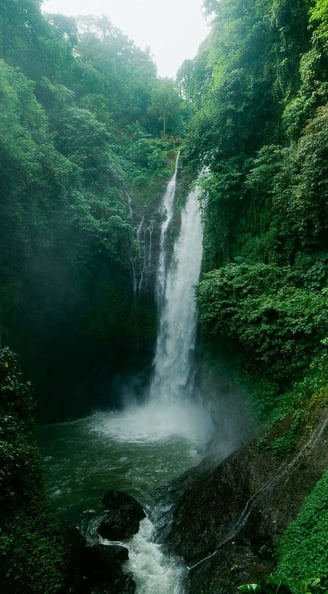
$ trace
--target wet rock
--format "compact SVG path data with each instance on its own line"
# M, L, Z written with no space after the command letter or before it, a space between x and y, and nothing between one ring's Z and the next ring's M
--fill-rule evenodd
M184 558L189 566L190 594L234 594L241 583L261 583L274 568L274 550L287 525L295 518L305 498L310 492L328 465L328 410L320 410L313 414L311 429L305 427L292 458L283 460L274 456L270 447L259 449L255 440L249 443L218 464L209 460L184 475L170 491L178 496L174 504L169 529L164 534L165 541L173 548L176 553Z
M131 575L127 574L116 580L109 586L104 584L100 586L94 586L90 588L85 594L135 594L136 590L136 585Z
M66 553L67 569L68 567L67 576L67 583L66 587L67 591L74 594L80 591L80 587L82 579L82 573L83 573L81 560L83 555L83 552L86 545L86 540L76 528L68 525L63 527L63 531Z
M123 511L125 512L139 521L145 517L145 513L141 505L135 498L128 494L120 491L114 490L108 490L105 494L102 501L105 506L110 509Z
M136 591L136 585L131 575L124 575L123 577L118 580L117 581L114 585L113 589L111 590L111 594L134 594Z
M123 576L123 573L121 565L122 562L128 559L128 549L119 545L108 546L104 545L85 546L83 553L82 564L84 574L88 581L97 583L110 580L112 581Z
M125 493L114 490L108 490L103 497L103 503L108 509L98 529L99 534L104 538L111 540L123 540L129 538L138 532L140 520L145 517L145 513L140 503L133 497Z
M139 531L139 520L132 518L123 511L119 510L109 510L106 514L99 527L98 528L98 533L104 538L111 540L123 540L131 537Z

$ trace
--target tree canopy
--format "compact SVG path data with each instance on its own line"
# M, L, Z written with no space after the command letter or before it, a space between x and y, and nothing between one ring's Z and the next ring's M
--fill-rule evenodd
M144 364L145 354L137 355L137 316L130 267L136 250L134 227L138 220L131 211L130 195L135 197L134 210L137 216L146 203L157 200L172 168L176 139L172 143L168 134L176 136L181 133L182 103L172 81L166 82L171 93L165 111L166 122L163 139L161 115L154 107L154 97L159 94L163 84L147 51L141 50L105 18L82 17L77 20L59 15L41 15L40 2L32 0L17 0L0 4L0 105L1 109L0 168L1 213L0 230L0 313L1 340L16 349L40 393L46 393L48 414L69 415L71 410L85 409L79 387L74 401L73 385L86 383L88 375L99 369L99 375L111 377L122 368ZM62 397L54 396L59 385L68 387L69 398L60 390ZM53 389L53 399L49 398L48 389Z

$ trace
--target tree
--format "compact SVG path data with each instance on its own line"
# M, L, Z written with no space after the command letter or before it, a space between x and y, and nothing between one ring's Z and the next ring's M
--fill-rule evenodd
M138 120L144 127L148 127L148 118L147 113L151 99L151 89L156 79L156 68L150 57L149 52L140 50L133 42L111 24L107 18L87 17L79 17L78 22L79 34L79 42L76 49L87 70L84 70L85 75L89 78L89 82L80 89L87 100L89 95L101 95L105 101L103 112L110 112L113 120L117 127L122 127ZM91 75L93 79L92 85Z
M181 130L182 101L180 97L173 81L168 78L162 78L153 86L151 104L149 110L152 115L162 124L162 131L164 135L170 132Z

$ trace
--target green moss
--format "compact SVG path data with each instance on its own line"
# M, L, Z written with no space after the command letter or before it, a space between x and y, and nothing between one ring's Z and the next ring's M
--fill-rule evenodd
M2 568L0 572L2 584L5 584L8 594L15 593L21 590L25 594L54 594L60 591L64 586L66 571L66 565L63 554L64 546L62 527L53 517L52 513L41 500L38 507L32 511L28 509L15 511L3 525L0 535L0 552Z
M278 563L274 576L276 583L284 583L289 586L293 594L300 594L304 592L303 583L320 577L321 582L320 586L328 585L328 553L327 544L328 522L328 472L326 472L305 501L300 512L294 521L289 525L280 542L277 553Z

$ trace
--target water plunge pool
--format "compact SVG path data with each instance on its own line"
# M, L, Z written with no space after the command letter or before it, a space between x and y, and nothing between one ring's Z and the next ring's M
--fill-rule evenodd
M89 543L99 542L97 531L104 509L101 501L106 489L115 489L127 492L137 498L150 516L141 522L139 533L123 543L129 550L129 559L126 570L134 574L138 594L183 594L186 571L181 563L163 552L162 547L153 541L153 510L158 501L157 489L199 462L205 447L210 427L210 422L204 411L195 405L178 403L176 407L168 407L166 412L152 405L133 408L123 412L99 412L90 417L74 421L45 426L40 429L39 436L40 446L44 461L46 489L50 500L57 511L66 522L75 525L87 539Z

